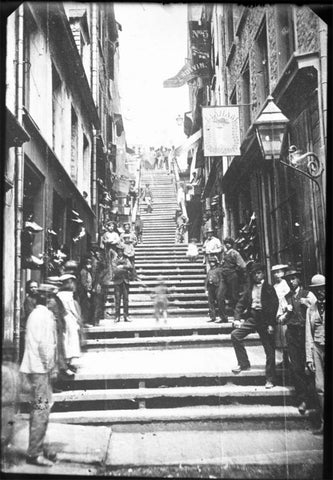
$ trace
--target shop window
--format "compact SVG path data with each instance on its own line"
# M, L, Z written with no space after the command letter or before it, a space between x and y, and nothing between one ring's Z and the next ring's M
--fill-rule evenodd
M54 65L52 63L52 129L53 149L56 153L61 152L61 148L62 140L61 136L62 116L62 103L61 84L61 80Z
M276 5L276 20L277 36L278 58L278 69L280 75L288 62L295 49L294 29L293 14L293 9L291 5L285 4Z
M229 52L231 47L234 40L234 29L233 8L233 4L229 4L225 6L226 10L226 30L227 36L226 41L226 45L227 55Z
M269 94L269 83L268 60L267 35L266 22L264 21L261 26L257 37L255 43L255 64L257 85L258 109L263 103Z
M43 196L44 178L34 167L28 158L25 156L24 175L24 187L23 210L23 227L21 240L22 242L22 267L37 270L41 268L43 263L41 257L43 253L43 235L42 231L44 222Z
M71 156L70 175L72 180L76 185L77 183L77 178L78 156L78 120L75 112L72 106L71 113Z
M65 202L59 194L55 190L53 193L53 214L52 229L55 234L53 244L57 249L63 243L65 235L65 206L66 206Z
M88 203L90 203L89 193L90 189L90 176L91 178L90 169L90 149L88 140L86 136L87 135L83 135L83 183L82 187L84 192L85 191L88 195Z
M241 126L240 124L241 132L241 138L243 139L251 123L251 108L250 101L251 97L250 88L250 73L249 62L247 61L244 67L242 72L240 86L241 84L241 99L240 114Z

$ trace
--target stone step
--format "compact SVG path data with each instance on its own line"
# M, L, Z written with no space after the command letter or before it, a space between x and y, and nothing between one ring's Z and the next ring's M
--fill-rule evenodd
M193 279L189 278L181 279L180 280L178 285L174 283L174 280L170 278L165 279L166 286L170 288L174 286L175 290L178 291L186 290L187 289L196 291L199 290L200 292L200 286L205 287L200 276L197 276ZM143 292L145 287L138 281L134 281L130 283L130 292L140 290L138 291ZM156 278L156 275L151 279L145 277L145 285L152 288L159 283ZM106 288L108 290L113 289L113 283L107 285Z
M208 322L199 317L194 317L196 321L194 323L193 318L184 320L181 318L174 318L165 325L161 322L159 326L157 327L156 322L149 319L137 319L137 321L132 323L123 322L119 323L115 323L110 320L103 320L99 326L92 326L85 328L85 333L89 336L96 335L112 337L122 335L120 336L138 337L142 336L146 337L156 332L156 328L159 335L168 334L176 335L177 334L198 334L203 335L208 334L229 333L233 330L232 323L233 317L229 317L229 322L219 324L212 322Z
M180 259L169 259L171 260L165 259L164 261L160 260L153 262L148 261L146 262L139 261L135 261L135 265L137 270L148 270L151 268L158 268L160 267L164 269L172 269L176 271L176 272L180 271L189 270L193 271L205 272L205 267L201 264L200 266L199 262L191 262L185 257L181 262Z
M152 264L150 268L137 268L137 272L140 277L144 274L145 275L151 275L155 274L156 275L160 274L163 276L169 276L169 278L174 277L178 274L178 275L182 276L184 274L199 274L204 275L202 269L198 267L196 269L195 267L191 268L190 267L186 268L182 268L171 266L169 269L164 265L157 266ZM155 271L159 269L161 271ZM142 278L143 282L144 280L143 276ZM169 271L171 267L171 272ZM170 277L169 273L172 275Z
M77 408L77 403L84 402L95 402L90 404L91 409L96 410L97 402L115 401L124 400L130 402L132 409L143 408L142 401L145 401L145 408L155 408L149 404L149 400L158 400L160 405L164 400L168 401L181 399L189 401L193 399L202 399L204 404L206 398L218 400L222 404L226 402L231 403L237 401L237 403L244 404L251 402L271 405L282 398L287 403L294 395L294 388L289 386L277 386L268 390L263 386L233 385L217 385L215 386L180 387L152 388L105 389L65 391L53 394L52 398L55 403L54 411L60 408L64 408L60 404L65 402L69 404L70 408ZM28 396L22 396L20 400L24 401Z
M185 273L181 274L178 271L177 273L167 272L167 275L163 275L164 279L167 283L169 281L179 282L182 284L187 284L192 283L190 284L200 283L203 285L206 277L206 273L196 273L192 274L190 270ZM141 272L139 276L142 281L146 284L146 281L157 281L157 276L158 276L156 272L149 273L145 272ZM131 285L135 284L131 281Z
M276 406L256 404L254 405L239 405L199 406L167 408L156 408L152 409L142 408L135 410L116 410L65 412L51 412L50 417L50 422L77 424L94 424L107 425L117 423L137 423L164 422L195 421L212 420L228 422L239 422L250 421L256 423L271 420L276 420L281 422L283 428L289 422L296 422L303 426L306 421L307 417L299 415L297 408L292 406ZM24 416L28 419L28 414Z
M186 300L203 300L208 302L207 296L204 289L202 289L198 292L184 292L180 291L176 292L172 291L168 293L168 298L171 305L174 303L174 300L179 299L183 301ZM154 293L154 289L147 289L144 291L130 290L131 300L131 305L139 302L144 302L148 301L151 306L152 303L152 298L151 298ZM110 288L108 291L108 295L109 297L113 295L114 289Z
M202 298L193 300L191 299L182 299L174 298L169 301L168 312L171 315L177 309L185 309L189 308L196 309L200 308L208 310L208 304L207 299L202 296ZM151 315L154 311L154 306L149 294L143 298L136 295L130 295L130 305L129 309L131 315L140 312L138 311L148 310ZM114 306L114 299L113 295L110 295L105 302L104 309L113 308Z
M189 317L193 315L199 315L206 316L208 312L208 307L202 304L195 307L189 307L187 303L182 306L177 305L177 306L173 305L168 308L168 316L177 316L181 315L185 317ZM147 306L138 306L132 310L130 305L130 316L133 317L137 316L146 317L146 316L153 317L153 309L151 305L149 309ZM105 310L107 310L114 305L110 303L105 306ZM121 310L122 313L122 307Z
M182 348L187 346L191 347L201 345L220 345L224 347L231 347L232 345L230 334L204 335L192 334L194 335L179 335L175 336L153 337L121 338L105 338L87 339L86 344L87 348L95 348L104 349L105 347L122 348L126 346L131 347L137 347L141 346L145 348L150 347L174 347L178 345ZM257 346L262 344L257 334L249 334L244 341L244 346Z
M172 255L178 256L181 255L185 255L188 248L187 244L175 244L170 245L164 244L162 246L158 244L153 244L141 243L137 244L135 248L136 254L147 255L156 255L168 257Z

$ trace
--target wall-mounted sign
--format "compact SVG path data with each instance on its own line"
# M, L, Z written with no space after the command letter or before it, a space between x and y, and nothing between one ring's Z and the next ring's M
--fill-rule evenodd
M203 133L204 155L207 156L231 156L240 155L240 142L239 115L239 106L218 106L214 107L202 107Z

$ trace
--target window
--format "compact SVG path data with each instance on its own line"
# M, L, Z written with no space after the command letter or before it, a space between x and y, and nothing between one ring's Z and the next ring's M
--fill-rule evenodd
M278 69L280 75L288 62L295 48L293 13L292 6L287 4L281 5L276 5L276 16L277 36L278 58Z
M58 249L64 241L65 227L65 211L66 203L64 199L53 189L53 210L52 229L58 236L52 236L52 244L53 248Z
M259 29L259 33L255 42L255 65L256 71L257 85L258 107L263 104L263 103L269 94L269 83L268 60L267 37L266 26L266 22L264 21Z
M234 31L233 10L233 6L233 4L226 5L226 34L227 32L226 46L227 54L229 52L233 42L234 38Z
M75 112L72 106L71 113L71 157L70 174L71 178L76 185L77 183L77 178L78 156L78 120Z
M241 134L242 140L251 124L251 107L250 102L251 104L250 83L250 72L248 59L243 69L241 77L241 104L240 108L241 118Z
M61 138L62 116L62 104L61 85L61 81L56 69L52 63L52 129L53 149L56 153L61 152Z

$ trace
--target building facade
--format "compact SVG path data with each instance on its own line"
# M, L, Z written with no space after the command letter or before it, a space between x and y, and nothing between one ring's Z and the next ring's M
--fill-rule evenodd
M108 200L107 208L112 209L112 187L118 168L124 168L116 163L116 138L124 135L123 128L117 137L117 122L121 116L120 107L117 97L117 55L119 55L118 28L112 4L48 3L23 3L7 19L6 93L7 120L6 125L7 154L5 170L6 186L4 211L3 286L3 336L18 343L21 308L25 292L25 282L31 278L40 282L53 273L53 256L60 248L73 260L79 261L93 243L98 241L102 226L101 203Z
M202 7L200 21L209 25L211 40L211 61L212 73L210 78L198 79L204 85L203 100L207 106L238 105L240 120L241 155L233 157L204 157L201 174L204 187L202 203L211 210L221 209L222 215L217 215L217 228L221 237L228 235L237 238L239 246L248 260L258 259L266 263L269 275L271 265L277 263L291 263L302 268L304 280L308 281L315 272L324 272L325 258L325 168L326 162L327 24L308 6L284 5L273 5L250 7L234 4L210 4ZM269 95L273 97L275 103L289 120L288 129L288 138L281 155L281 160L288 163L288 148L293 145L303 153L312 152L318 157L324 173L316 182L277 161L264 161L255 132L254 123L267 104Z

